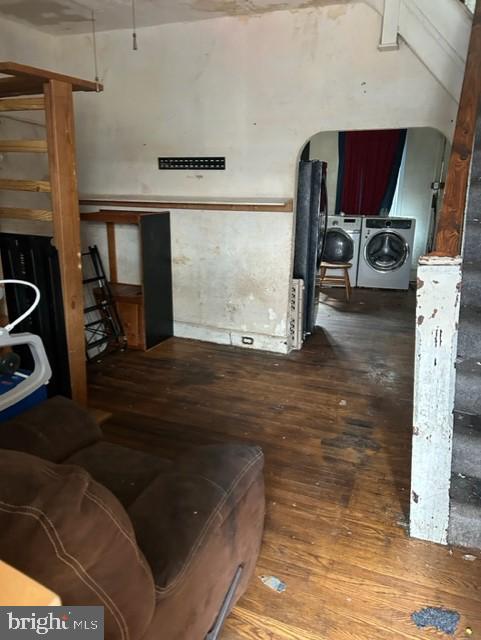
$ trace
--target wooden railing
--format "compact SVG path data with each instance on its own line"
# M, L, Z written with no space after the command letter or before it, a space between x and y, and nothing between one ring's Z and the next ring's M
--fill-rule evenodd
M477 0L473 19L473 23L467 59L452 148L447 174L443 204L437 228L434 255L457 257L461 252L463 226L469 179L471 159L481 94L481 0Z

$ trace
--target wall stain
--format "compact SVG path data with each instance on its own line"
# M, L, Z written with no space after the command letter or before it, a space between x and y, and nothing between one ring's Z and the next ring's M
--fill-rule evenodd
M191 0L190 5L194 11L202 13L209 13L226 16L257 16L275 11L281 11L286 10L292 13L305 9L330 6L331 8L328 13L328 19L336 20L346 12L346 5L357 0L306 0L293 7L292 3L279 1L274 3L265 4L260 0Z
M66 0L19 0L1 4L2 13L14 18L30 22L32 21L32 16L35 16L35 24L38 26L55 26L60 23L64 24L82 22L90 20L88 7L85 7L85 16L79 13L79 6Z

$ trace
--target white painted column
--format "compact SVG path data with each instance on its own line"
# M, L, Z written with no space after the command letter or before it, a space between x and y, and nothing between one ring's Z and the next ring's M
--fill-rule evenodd
M449 496L451 471L452 446L458 326L461 278L461 258L453 258L426 256L420 258L418 271L414 395L414 409L412 451L410 533L414 537L443 544L447 544L447 534L449 519Z
M382 51L399 49L398 40L400 6L400 0L384 0L384 8L381 37L378 48Z

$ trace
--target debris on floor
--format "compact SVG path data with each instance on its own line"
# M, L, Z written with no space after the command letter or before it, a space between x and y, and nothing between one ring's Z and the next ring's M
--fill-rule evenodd
M459 623L460 615L457 611L447 609L440 607L427 607L411 614L411 618L416 626L420 628L432 627L439 631L443 632L449 635L453 635L455 632Z
M476 556L475 556L471 554L465 554L464 556L463 554L463 559L467 561L474 562L476 560Z
M473 633L472 628L470 627L466 627L465 629L465 633L467 636L471 636Z
M261 581L268 587L276 592L281 593L286 590L286 584L279 579L273 576L260 576Z
M340 400L338 404L340 405L338 406L347 406L347 401L345 400Z

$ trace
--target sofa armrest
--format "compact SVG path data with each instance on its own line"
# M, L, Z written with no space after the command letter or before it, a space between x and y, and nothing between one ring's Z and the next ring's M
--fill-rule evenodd
M73 402L61 396L57 396L4 423L0 424L0 448L25 452L53 462L61 462L81 449L100 440L102 436L101 430L88 411Z

